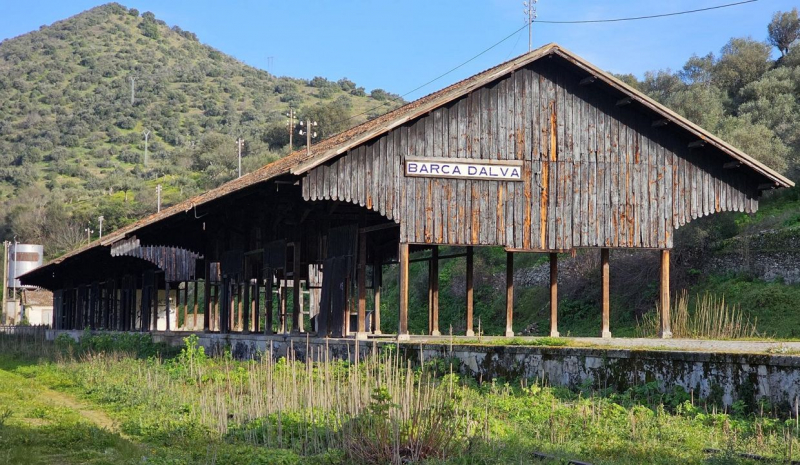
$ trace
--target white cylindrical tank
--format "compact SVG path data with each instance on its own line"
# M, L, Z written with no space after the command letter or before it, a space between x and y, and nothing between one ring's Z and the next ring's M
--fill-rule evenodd
M23 287L17 277L43 265L43 245L30 244L12 243L9 248L8 275L7 287L10 288L14 287L18 288Z

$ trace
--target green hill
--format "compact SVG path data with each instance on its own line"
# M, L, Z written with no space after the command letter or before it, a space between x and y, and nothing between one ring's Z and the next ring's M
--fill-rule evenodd
M323 138L395 107L400 103L384 90L376 89L369 95L349 79L333 81L320 77L309 80L278 77L246 65L198 41L196 34L166 25L151 13L143 13L110 3L0 44L0 213L0 228L8 238L13 233L26 242L45 243L50 258L87 239L84 230L90 223L96 232L98 216L104 215L106 232L155 210L155 185L162 184L167 205L231 179L237 175L236 138L244 138L243 171L248 172L288 152L288 108L319 121L318 131ZM147 166L144 162L144 131L149 131ZM295 137L295 147L306 142ZM131 78L135 79L132 104Z

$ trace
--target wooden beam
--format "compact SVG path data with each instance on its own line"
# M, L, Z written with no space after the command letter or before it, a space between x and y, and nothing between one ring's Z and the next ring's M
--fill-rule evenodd
M372 332L376 335L382 335L380 314L382 278L382 266L379 260L375 260L373 267L373 292L374 300L373 323Z
M653 126L651 127L661 127L665 126L669 124L670 120L665 118L661 118L663 119L658 119L653 121L651 125Z
M550 253L550 315L551 319L550 326L550 337L560 337L557 320L558 312L558 296L557 287L558 265L558 253Z
M369 233L382 230L388 229L399 228L400 225L396 223L389 223L385 224L381 224L360 228L359 233Z
M757 189L760 191L769 190L770 190L774 189L778 187L778 183L762 183L760 184L759 184Z
M360 233L358 243L358 255L357 276L358 298L357 328L356 339L367 339L366 326L366 240L366 236Z
M474 303L473 294L473 278L474 274L473 265L473 246L467 246L466 267L466 337L474 337L473 308Z
M169 281L165 281L165 331L171 331L170 324L170 296L171 290Z
M705 146L707 141L703 140L698 140L696 141L691 142L687 145L688 147L689 148L701 148Z
M292 333L299 333L301 330L301 324L300 319L302 318L300 304L300 280L301 266L300 261L301 257L300 250L300 241L299 239L294 242L293 251L294 255L293 262L293 298L292 321Z
M624 97L624 98L617 100L615 105L618 106L625 106L631 104L633 100L632 97Z
M409 340L408 325L408 291L409 285L408 280L409 276L409 247L408 243L400 243L398 252L399 270L399 313L398 340Z
M584 86L594 83L597 79L597 76L592 75L582 79L579 81L579 85Z
M264 334L269 335L274 334L273 319L274 310L273 305L274 301L273 286L273 272L271 268L267 267L265 270L265 319Z
M256 333L260 333L260 304L261 280L259 276L260 273L257 272L257 276L254 282L253 289L254 287L254 293L252 305L253 307L253 317L252 330Z
M513 326L513 315L514 293L513 275L514 271L513 252L507 252L506 284L506 324L505 337L514 337Z
M189 312L189 281L184 281L184 297L183 301L184 313L184 319L182 327L186 329L187 325Z
M250 301L250 279L246 277L247 273L245 271L243 281L243 292L240 297L241 299L239 304L240 312L240 319L241 331L245 334L250 334L250 328L252 308L252 304ZM243 314L240 310L244 308Z
M609 260L609 248L601 248L601 261L602 311L602 323L601 338L610 338L611 334L609 326L610 316L610 297Z
M431 314L432 320L431 335L436 336L442 335L439 329L439 263L438 246L434 245L432 250L432 254L430 264L430 273L431 279L430 283L431 295Z
M669 277L670 269L670 249L665 249L661 251L660 262L660 301L661 317L659 337L666 339L672 338L670 314L670 281Z
M198 288L198 281L196 278L193 282L193 321L192 330L195 331L197 330L197 319L199 307L198 296L199 293Z

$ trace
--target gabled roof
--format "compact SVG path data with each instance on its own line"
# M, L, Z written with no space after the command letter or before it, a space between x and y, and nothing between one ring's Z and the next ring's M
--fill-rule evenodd
M60 257L47 264L60 263L69 258L96 247L109 245L144 227L180 213L185 213L198 206L253 185L287 174L300 175L321 164L336 157L357 146L425 114L505 75L549 55L557 55L658 114L768 179L777 187L791 187L795 185L792 181L628 85L560 46L551 43L417 100L381 116L326 139L311 147L310 155L304 148L230 182L149 216L116 231L103 238Z

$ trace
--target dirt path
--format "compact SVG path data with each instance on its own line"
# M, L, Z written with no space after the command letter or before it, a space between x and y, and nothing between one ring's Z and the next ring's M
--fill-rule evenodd
M99 410L95 410L71 396L67 394L50 389L41 385L40 400L55 406L65 407L75 411L84 418L97 426L118 434L124 437L115 423L106 413Z

